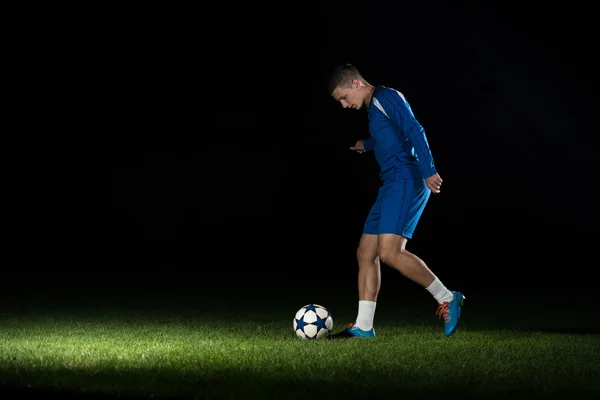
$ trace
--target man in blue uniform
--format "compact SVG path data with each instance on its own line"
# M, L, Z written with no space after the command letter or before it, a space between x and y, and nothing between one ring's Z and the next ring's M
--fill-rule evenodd
M350 149L361 153L372 150L380 168L381 187L366 219L357 250L359 268L358 279L359 298L358 313L355 322L348 325L340 332L329 338L375 337L375 331L373 325L376 303L381 284L380 261L392 267L430 292L438 304L437 315L444 320L444 333L447 337L454 333L459 322L465 296L460 292L448 290L420 258L406 250L407 241L411 239L431 193L439 194L443 181L436 169L424 129L416 119L409 104L403 94L396 90L382 85L374 86L367 82L353 64L343 64L335 68L330 80L328 90L332 97L344 107L358 110L366 108L368 112L370 139L360 140Z

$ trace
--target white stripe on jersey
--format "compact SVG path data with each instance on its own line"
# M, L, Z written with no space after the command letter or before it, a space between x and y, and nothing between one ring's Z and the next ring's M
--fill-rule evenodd
M377 99L374 96L373 101L374 104L388 119L389 117L385 111L382 106ZM395 89L391 89L393 90L400 96L405 103L407 103L405 98L403 94L397 90Z
M397 90L395 89L391 89L395 91L396 91L406 104L406 100L403 94Z
M382 106L376 98L374 96L373 101L374 104L388 119L389 117L385 111Z

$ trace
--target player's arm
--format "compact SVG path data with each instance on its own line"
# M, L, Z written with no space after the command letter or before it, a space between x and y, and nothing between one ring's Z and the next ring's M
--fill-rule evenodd
M415 150L419 160L419 167L423 176L427 178L437 174L432 155L425 133L424 129L416 119L408 107L403 99L398 93L386 92L380 98L380 102L390 120L395 124L405 131L411 144Z
M374 138L371 138L363 140L358 140L355 145L350 147L350 150L352 150L356 151L360 153L363 153L369 150L373 150L375 145Z

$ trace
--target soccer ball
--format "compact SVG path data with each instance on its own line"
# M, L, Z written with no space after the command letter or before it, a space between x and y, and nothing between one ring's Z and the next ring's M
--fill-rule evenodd
M333 321L331 313L324 307L318 304L307 304L297 311L293 320L293 329L297 336L303 339L311 340L325 338L331 333L333 326Z

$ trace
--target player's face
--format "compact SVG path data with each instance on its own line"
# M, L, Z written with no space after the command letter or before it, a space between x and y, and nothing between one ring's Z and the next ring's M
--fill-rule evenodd
M335 100L340 102L343 108L349 108L358 110L361 109L364 103L364 96L362 92L358 86L353 84L353 88L337 88L333 91L332 96Z

